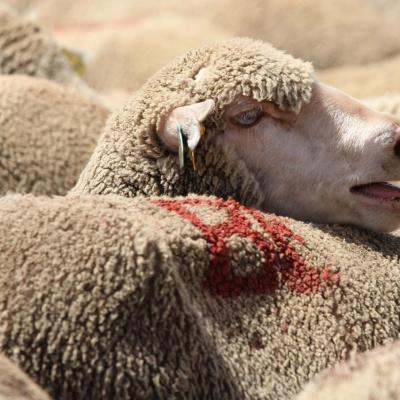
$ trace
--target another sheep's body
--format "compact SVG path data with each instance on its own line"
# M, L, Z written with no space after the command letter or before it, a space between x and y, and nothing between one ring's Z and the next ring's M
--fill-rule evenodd
M1 106L0 121L0 194L11 192L43 194L64 194L72 188L95 146L108 114L104 108L81 96L74 91L49 81L23 76L0 76L0 102Z
M213 197L127 199L120 196L81 196L50 199L16 195L0 198L0 349L57 399L142 398L291 399L310 378L323 369L347 357L352 350L363 351L397 337L400 329L400 266L398 258L399 238L341 227L318 227L246 209L233 201L224 202ZM230 250L222 256L225 246Z
M400 92L400 80L398 73L400 66L400 57L396 56L391 58L365 65L342 66L317 72L319 79L348 93L358 98L391 94L395 94Z
M98 42L102 40L103 44L94 55L93 59L89 65L86 74L87 80L93 87L102 92L118 89L129 90L137 90L146 80L150 76L171 60L190 49L219 40L227 39L229 35L203 19L183 17L175 15L167 15L156 18L149 18L134 24L128 28L122 26L119 30L109 29L102 33L96 32L91 34ZM79 35L91 36L84 32ZM73 40L78 35L71 35ZM182 35L183 30L186 34Z
M29 21L24 20L0 4L0 74L6 75L13 74L20 74L42 78L50 79L63 85L73 88L88 97L100 103L102 102L100 98L73 70L69 64L61 49L44 29L37 24Z
M362 100L367 106L375 110L396 116L400 117L400 94L392 94L394 95L389 95L373 97Z
M15 365L3 355L0 355L0 400L50 400L50 397L45 393L24 373Z
M112 0L85 0L81 2L42 0L36 2L34 9L40 20L47 24L64 27L89 26L91 22L95 27L107 25L119 26L129 24L133 26L140 24L143 19L155 17L154 25L158 16L170 12L179 12L184 19L195 16L206 19L213 24L224 29L232 35L243 35L266 40L290 51L294 55L312 60L317 68L326 68L347 63L358 64L381 60L399 52L400 48L398 39L399 33L397 14L392 7L382 10L383 3L396 4L397 0L318 0L270 0L266 1L252 0L245 2L238 0L170 0L164 3L157 0L133 0L117 3ZM153 41L156 47L158 37L150 38L145 37L145 41ZM355 11L357 15L357 24L354 20ZM205 31L205 36L213 33ZM175 46L175 42L171 42L171 47Z
M352 355L351 359L345 362L338 364L337 366L322 373L306 387L295 400L341 400L345 399L358 400L369 400L373 399L386 400L394 400L400 398L400 344L397 340L397 342L383 346L366 353L359 355Z

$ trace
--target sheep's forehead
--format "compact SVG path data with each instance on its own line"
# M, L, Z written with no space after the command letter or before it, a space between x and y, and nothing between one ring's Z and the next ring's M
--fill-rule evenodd
M308 102L311 96L312 86L314 79L311 65L278 50L266 43L251 40L237 39L208 50L208 58L201 52L195 52L199 60L203 57L207 59L191 76L198 90L205 92L216 99L218 108L230 104L238 94L250 96L259 101L270 100L282 107L298 111L303 103Z
M208 63L203 67L209 70L222 70L226 76L230 76L257 75L264 78L270 75L283 74L288 74L287 78L299 82L301 77L309 76L313 71L311 65L284 52L275 48L269 44L259 41L240 39L235 39L209 49L209 54ZM200 58L204 56L199 52Z

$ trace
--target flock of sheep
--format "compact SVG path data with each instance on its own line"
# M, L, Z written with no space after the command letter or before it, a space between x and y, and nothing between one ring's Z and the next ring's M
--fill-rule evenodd
M398 343L400 328L400 286L399 237L375 232L394 230L400 226L400 190L392 183L400 178L400 86L396 80L400 49L398 21L393 17L396 0L306 0L254 1L252 6L239 0L147 2L11 0L0 3L0 382L0 399L49 399L45 391L55 399L206 398L225 399L367 399L378 394L381 400L400 397ZM361 101L323 83L340 87ZM233 38L237 35L264 39Z

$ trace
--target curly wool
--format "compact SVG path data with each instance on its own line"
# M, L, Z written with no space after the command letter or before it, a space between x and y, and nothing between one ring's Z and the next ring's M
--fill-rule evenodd
M387 400L394 400L400 398L400 342L397 342L380 347L372 351L356 356L353 354L350 360L322 373L306 387L295 400L340 400L344 399L359 400L368 400L372 399Z
M138 195L184 195L188 193L213 194L224 198L232 196L244 204L257 205L262 199L258 185L253 176L231 150L224 150L218 142L218 135L222 129L221 123L223 108L238 95L247 95L259 100L271 100L282 108L298 111L310 99L313 79L311 65L288 55L266 43L249 39L233 39L217 45L191 51L157 73L139 90L122 110L114 112L93 155L73 191L77 193L107 194L114 193L130 197ZM156 131L164 117L176 107L205 100L211 98L216 102L215 112L206 120L206 139L197 150L197 170L195 174L189 169L179 170L177 156L166 151L156 136ZM206 74L197 75L203 68Z
M64 194L75 185L79 175L95 147L108 114L107 110L70 89L50 81L24 76L0 76L0 195L12 192L42 194Z
M0 354L0 400L50 400L50 397L44 392L24 373L14 364L3 355Z
M349 352L368 350L398 336L400 329L400 267L398 252L400 238L342 227L319 227L245 208L234 201L202 196L127 199L121 196L70 196L51 199L16 195L0 198L0 350L14 361L56 399L204 399L289 400L318 372L348 357Z
M69 87L73 88L93 100L102 103L100 96L93 91L73 70L63 53L61 48L43 28L34 22L28 21L21 18L8 8L0 4L0 75L19 74L49 79Z

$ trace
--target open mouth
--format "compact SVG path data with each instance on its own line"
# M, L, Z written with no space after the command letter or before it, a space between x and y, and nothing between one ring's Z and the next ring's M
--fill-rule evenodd
M383 202L400 202L400 182L376 182L355 186L354 186L349 190L354 194L361 195L366 197L372 200L377 200Z

